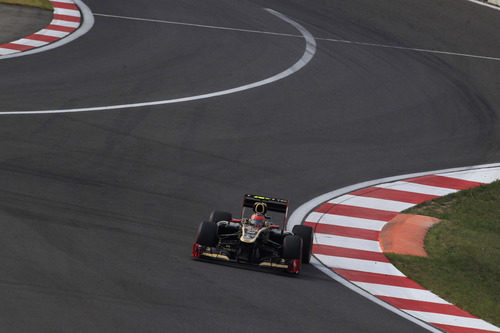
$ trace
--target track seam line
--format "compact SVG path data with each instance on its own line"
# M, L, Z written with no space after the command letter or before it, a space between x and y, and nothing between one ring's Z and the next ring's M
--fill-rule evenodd
M500 61L500 57L486 56L458 52L437 50L401 46L386 44L363 42L323 37L315 37L316 40L337 43L348 44L360 46L364 46L382 48L414 52L456 56L495 61ZM94 16L97 16L113 18L139 21L155 23L169 24L203 28L242 32L263 34L297 38L304 37L301 35L257 30L238 28L220 26L206 25L174 21L124 16L98 13L94 13Z

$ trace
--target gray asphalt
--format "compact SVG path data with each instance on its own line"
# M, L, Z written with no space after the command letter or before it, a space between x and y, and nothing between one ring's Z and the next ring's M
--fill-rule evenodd
M28 116L2 116L0 176L0 300L0 328L10 332L141 332L189 331L390 332L421 332L419 327L345 289L311 267L306 267L299 278L190 260L190 252L198 224L215 208L238 212L243 192L263 193L291 199L293 209L317 195L358 182L400 174L499 161L500 61L471 58L325 41L329 38L500 57L498 12L463 1L450 0L308 1L181 1L151 0L146 3L90 0L85 2L97 14L108 14L296 34L297 30L261 9L270 7L298 21L318 39L318 53L304 69L284 80L241 93L196 102L93 113ZM291 66L303 53L304 41L300 38L217 30L97 16L92 31L64 47L32 56L0 60L0 111L39 110L130 103L194 95L233 87L269 77Z

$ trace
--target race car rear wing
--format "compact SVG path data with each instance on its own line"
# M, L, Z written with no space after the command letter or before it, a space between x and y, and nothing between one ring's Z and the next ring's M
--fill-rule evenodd
M245 207L253 209L255 204L260 202L266 204L268 211L271 211L284 214L284 219L283 226L285 230L286 226L289 202L288 200L265 196L259 195L245 194L243 200L243 204L242 217L244 212Z

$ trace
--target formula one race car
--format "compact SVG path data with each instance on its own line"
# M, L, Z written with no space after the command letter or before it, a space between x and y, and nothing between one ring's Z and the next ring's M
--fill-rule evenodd
M302 225L293 226L292 232L286 231L286 227L288 208L288 201L264 196L245 194L243 199L241 219L234 219L231 213L220 211L213 211L207 221L201 223L198 229L192 252L193 258L207 258L281 269L289 273L298 274L302 263L309 263L311 257L313 237L313 231L311 227ZM271 224L269 214L284 216L282 226Z

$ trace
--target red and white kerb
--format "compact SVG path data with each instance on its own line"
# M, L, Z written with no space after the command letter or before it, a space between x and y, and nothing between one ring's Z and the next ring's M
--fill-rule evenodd
M43 29L31 35L15 41L0 45L0 56L12 54L25 51L44 46L59 40L67 36L76 30L81 25L81 12L72 0L58 0L56 1L50 1L54 7L53 18L49 25Z

